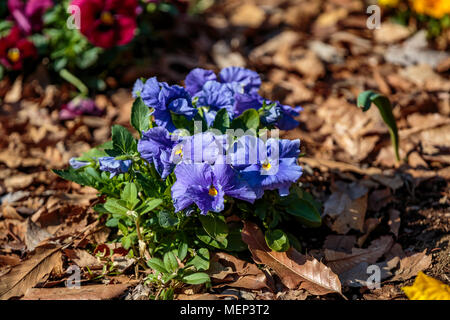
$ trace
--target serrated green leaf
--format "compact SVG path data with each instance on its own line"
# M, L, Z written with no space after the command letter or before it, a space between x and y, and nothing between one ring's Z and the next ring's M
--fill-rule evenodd
M107 210L111 213L122 214L122 215L127 214L127 212L130 210L127 208L127 204L125 201L112 198L110 198L105 202L104 207Z
M140 136L142 136L142 132L148 130L150 125L150 109L144 104L143 100L139 97L134 101L131 113L131 125L139 132Z
M119 125L114 125L112 128L112 136L113 148L118 151L122 154L124 155L133 153L136 149L136 142L135 140L129 131L125 128Z
M137 194L137 188L135 184L131 182L127 182L121 194L121 199L125 201L130 205L130 206L132 210L138 201Z
M147 265L154 270L155 270L163 274L165 274L169 273L166 269L164 263L161 259L157 258L153 258L147 261Z
M221 248L223 249L227 247L228 243L227 239L228 233L228 227L223 216L216 216L209 215L205 216L200 216L199 219L207 236L212 239L208 239L202 232L197 234L198 238L206 243L215 247Z

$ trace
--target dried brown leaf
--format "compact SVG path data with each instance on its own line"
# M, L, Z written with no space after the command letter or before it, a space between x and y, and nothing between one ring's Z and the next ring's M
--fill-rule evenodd
M298 288L305 289L312 294L321 295L329 293L337 293L341 294L341 285L338 276L331 271L331 269L312 257L308 257L301 254L292 248L286 252L276 252L269 249L265 241L263 234L256 224L246 221L242 233L242 239L248 246L256 263L265 264L274 270L280 278L284 285L290 289L296 289Z
M253 290L257 290L265 288L269 288L267 278L263 271L262 271L254 264L238 259L231 255L221 252L217 252L211 259L211 264L209 274L211 278L219 280L219 283L216 287L228 286L232 287L236 287Z
M61 254L60 247L52 245L47 246L38 247L33 255L28 259L11 269L10 272L0 278L0 299L6 300L12 297L18 297L24 294L28 289L33 287L40 282L42 278L56 268L60 268L61 264Z
M33 288L28 290L22 300L108 300L121 296L133 283L127 283L129 284L97 285L82 286L78 289L68 288Z
M419 271L422 271L426 269L431 265L432 259L432 255L426 255L426 248L424 251L405 257L400 260L400 265L398 270L396 271L394 276L390 281L402 281L407 280L417 275Z
M370 264L375 262L386 252L390 249L393 243L393 240L391 236L383 236L378 239L373 241L367 249L353 248L352 253L341 252L333 250L325 249L325 257L327 264L335 273L340 274L346 271L350 270L362 262L366 262Z

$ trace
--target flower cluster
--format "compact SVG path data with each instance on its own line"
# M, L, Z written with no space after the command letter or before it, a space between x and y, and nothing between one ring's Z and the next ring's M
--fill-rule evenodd
M262 81L256 72L241 67L230 67L222 70L217 77L211 70L195 69L188 74L185 80L185 88L177 85L171 86L164 82L160 82L154 77L145 81L138 80L133 89L133 97L140 97L145 105L151 109L153 119L157 126L142 132L142 136L136 146L141 158L154 167L163 180L173 173L176 179L171 191L173 203L176 211L188 210L195 203L203 215L209 211L219 212L224 209L225 196L242 200L252 203L263 196L265 190L278 190L281 196L289 195L290 186L300 178L303 169L296 163L300 152L300 141L270 139L266 141L255 136L247 135L237 137L209 132L200 132L193 135L181 135L173 120L179 116L188 121L201 120L206 123L208 128L212 127L219 112L225 110L229 121L233 122L249 109L259 111L260 128L265 128L270 125L283 129L292 129L299 124L293 117L299 114L301 107L293 108L274 102L267 102L257 93Z
M146 260L148 266L154 270L147 281L166 284L175 279L179 283L199 284L211 281L204 271L209 268L210 250L233 252L245 251L248 247L242 240L241 233L246 221L261 225L266 245L274 251L287 251L290 247L299 248L300 244L293 233L283 231L286 226L292 231L299 223L313 228L321 225L320 205L309 192L302 189L298 181L302 174L302 168L297 161L300 154L300 140L279 139L279 128L292 127L298 123L295 118L300 109L265 100L258 93L262 81L257 73L243 68L232 67L221 70L217 75L210 70L195 69L185 78L185 86L171 85L153 78L137 80L132 92L136 98L131 109L130 124L139 134L138 138L123 126L115 125L111 127L111 140L70 160L70 167L65 170L54 170L61 178L97 189L102 196L93 209L103 216L106 215L106 226L120 230L116 238L135 257Z
M229 67L221 70L217 76L213 71L198 68L191 71L185 79L185 88L176 85L170 86L166 83L160 82L154 77L144 81L138 79L133 90L133 97L141 97L146 105L153 109L153 114L156 124L163 127L172 132L176 129L171 114L180 115L192 120L200 110L208 127L212 126L219 111L225 108L231 121L250 108L260 111L262 123L267 126L274 126L282 130L290 130L296 128L299 123L293 118L299 115L302 107L292 107L264 99L257 93L262 81L256 72L240 67Z

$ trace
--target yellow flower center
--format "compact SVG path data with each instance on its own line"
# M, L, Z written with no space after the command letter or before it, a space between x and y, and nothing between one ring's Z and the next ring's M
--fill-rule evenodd
M181 146L180 149L176 151L175 152L176 155L180 155L181 158L183 155L183 151Z
M267 171L268 170L271 168L271 164L267 161L262 164L262 168Z
M209 192L208 192L210 196L214 197L217 196L218 192L216 188L213 186L212 185L209 189Z
M19 61L20 57L20 50L16 48L12 48L8 50L8 54L7 55L9 60L14 63L18 61Z
M113 25L115 20L114 19L113 15L109 12L107 11L103 11L105 12L102 12L100 19L102 23L104 23L106 25Z

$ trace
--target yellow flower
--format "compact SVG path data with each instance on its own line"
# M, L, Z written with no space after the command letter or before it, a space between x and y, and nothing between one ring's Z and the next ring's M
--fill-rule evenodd
M450 0L412 0L412 4L413 8L417 13L427 15L438 19L442 18L445 14L450 14Z
M400 1L401 0L378 0L378 3L382 6L393 7L397 7Z
M406 295L410 300L450 300L450 286L447 285L433 278L426 275L422 272L419 272L412 286L407 286L402 288Z

